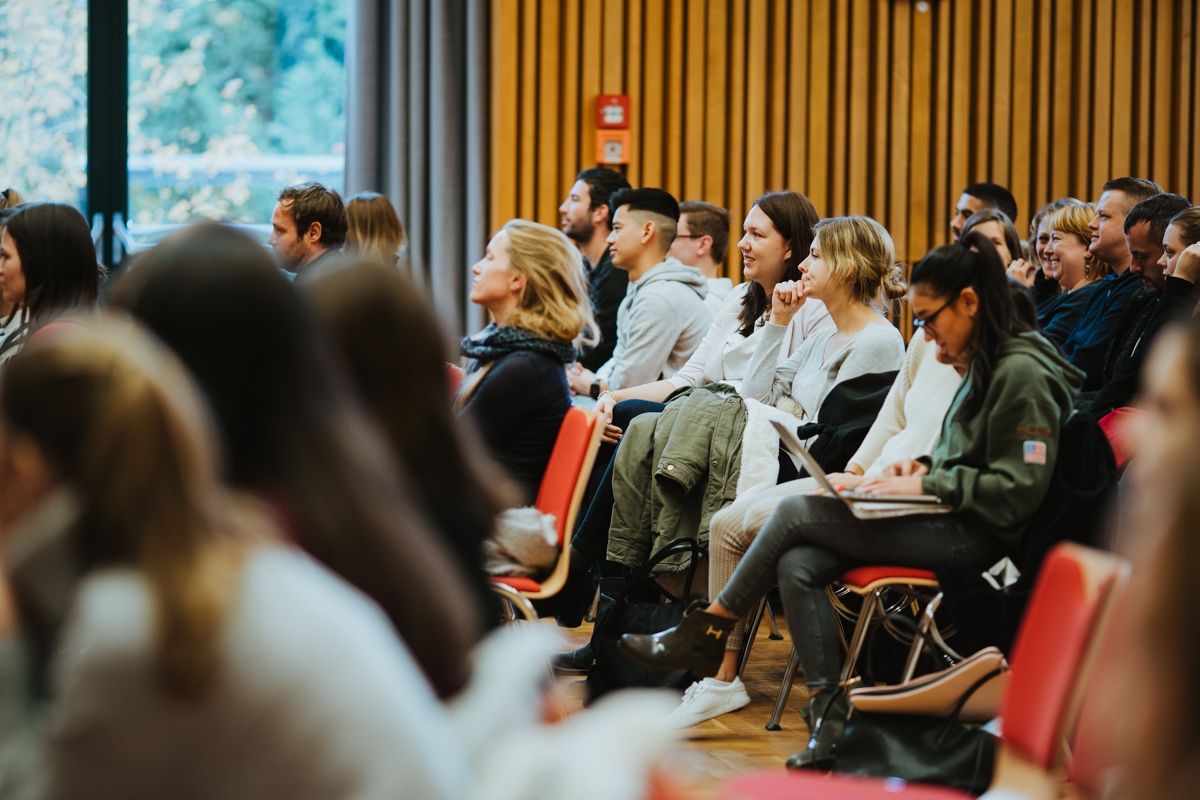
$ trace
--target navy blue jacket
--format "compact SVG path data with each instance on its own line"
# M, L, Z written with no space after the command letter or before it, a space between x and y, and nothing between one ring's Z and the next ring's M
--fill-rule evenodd
M1101 288L1103 281L1095 281L1074 291L1055 294L1037 304L1037 319L1043 335L1057 346L1061 348L1080 322L1094 293Z
M1127 306L1135 293L1144 286L1140 275L1127 269L1122 275L1110 275L1095 284L1099 286L1093 293L1082 318L1070 335L1062 344L1062 350L1072 364L1084 371L1092 382L1102 383L1103 367L1112 337Z

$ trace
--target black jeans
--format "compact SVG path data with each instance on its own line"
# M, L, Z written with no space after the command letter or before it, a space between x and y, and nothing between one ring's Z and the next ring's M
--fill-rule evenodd
M619 444L602 443L598 451L583 503L587 511L577 525L571 546L585 556L599 562L605 562L614 501L612 487L613 461ZM633 419L641 414L661 412L665 408L664 404L641 400L628 400L617 404L613 411L613 424L625 432Z
M834 688L840 679L842 652L837 614L825 595L825 587L855 566L872 565L982 572L1006 553L998 541L961 514L919 515L880 520L857 520L840 500L823 497L799 496L784 500L760 532L717 600L725 609L740 616L748 615L756 602L778 583L788 624L810 691Z

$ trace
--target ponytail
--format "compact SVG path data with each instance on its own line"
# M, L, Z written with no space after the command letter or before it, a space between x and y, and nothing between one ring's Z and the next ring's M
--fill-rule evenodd
M1033 329L1015 313L1004 266L993 243L981 233L970 231L953 244L936 248L924 256L913 268L911 286L922 286L932 295L946 299L956 298L966 288L973 287L979 298L975 345L969 360L969 392L958 412L958 420L969 420L981 410L994 368L995 355L999 345L1013 335Z

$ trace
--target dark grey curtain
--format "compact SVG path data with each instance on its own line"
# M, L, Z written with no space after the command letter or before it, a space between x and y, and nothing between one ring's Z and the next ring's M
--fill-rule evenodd
M449 332L459 334L479 328L484 315L467 301L470 265L480 257L487 238L488 156L488 0L351 0L347 31L347 116L346 194L370 190L386 194L395 205L409 235L408 255L413 278L426 290Z

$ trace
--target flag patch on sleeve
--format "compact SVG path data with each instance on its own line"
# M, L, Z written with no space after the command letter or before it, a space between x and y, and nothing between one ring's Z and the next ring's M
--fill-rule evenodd
M1039 464L1044 465L1046 462L1047 451L1045 442L1035 441L1025 441L1023 445L1024 462L1028 464Z

